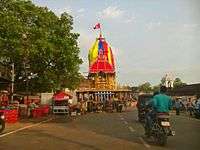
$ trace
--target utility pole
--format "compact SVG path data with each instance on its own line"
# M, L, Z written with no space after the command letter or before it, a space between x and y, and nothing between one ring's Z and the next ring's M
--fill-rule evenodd
M11 86L11 104L13 101L14 87L14 83L15 73L14 68L15 70L14 65L14 63L12 63L11 66L12 67L11 70L12 73L11 78L11 83L12 81Z

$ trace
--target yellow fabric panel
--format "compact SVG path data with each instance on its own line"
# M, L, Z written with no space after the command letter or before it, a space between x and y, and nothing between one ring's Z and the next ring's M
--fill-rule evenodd
M93 64L98 56L98 40L96 40L92 47L89 51L89 63L92 64Z
M111 51L111 49L108 45L108 63L111 64L112 64Z

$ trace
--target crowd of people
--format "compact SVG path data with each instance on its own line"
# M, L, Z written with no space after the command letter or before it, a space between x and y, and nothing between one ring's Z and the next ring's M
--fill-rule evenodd
M200 111L200 97L197 97L197 99L193 99L193 101L191 98L185 99L181 99L183 98L179 97L174 100L173 101L174 107L176 111L176 115L180 115L180 111L187 112L188 112L189 115L192 116L194 115L195 111Z
M93 99L89 98L88 99L86 98L83 100L79 100L79 102L77 103L81 111L86 112L100 112L104 111L108 112L112 112L116 111L117 112L122 112L123 108L125 111L129 105L130 106L133 101L134 100L129 99L124 100L123 98L113 97L109 99L103 99L100 101L94 101Z

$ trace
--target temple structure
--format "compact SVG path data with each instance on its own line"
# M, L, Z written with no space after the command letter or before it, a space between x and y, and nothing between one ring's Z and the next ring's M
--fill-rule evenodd
M168 88L173 88L174 78L173 80L172 74L168 73L167 73L164 78L165 80L164 85Z
M88 56L89 64L89 70L88 79L92 81L92 88L97 89L101 89L112 90L116 89L116 80L115 65L114 58L111 47L109 45L106 41L104 37L103 39L100 34L100 36L101 37L97 38L89 52Z
M131 92L131 90L126 89L122 89L118 87L117 88L115 61L111 46L107 43L106 39L102 36L101 31L100 34L98 38L96 38L96 39L92 46L89 50L88 57L89 65L88 74L87 78L82 81L77 92L78 97L83 97L86 95L92 99L96 101L98 101L104 99L109 99L116 96L120 98L123 97L128 97Z

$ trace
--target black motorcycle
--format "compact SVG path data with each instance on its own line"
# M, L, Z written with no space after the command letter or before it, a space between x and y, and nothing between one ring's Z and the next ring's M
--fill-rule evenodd
M152 129L149 130L151 131L147 133L150 134L147 136L152 136L157 144L163 146L167 144L167 140L168 136L174 136L175 134L175 132L173 131L171 131L169 118L169 114L167 113L158 113L156 116L156 117L153 122Z
M0 114L0 133L2 133L5 128L5 116L2 114Z
M200 109L194 108L193 111L195 118L200 119Z

